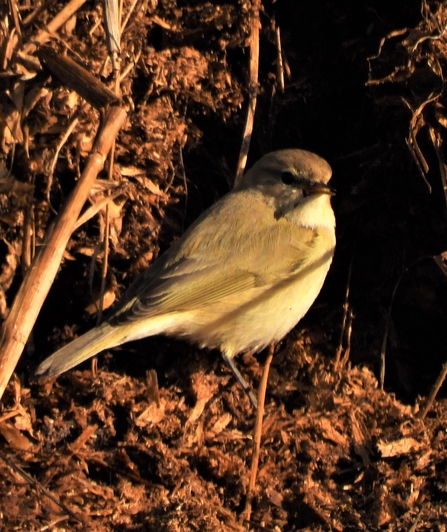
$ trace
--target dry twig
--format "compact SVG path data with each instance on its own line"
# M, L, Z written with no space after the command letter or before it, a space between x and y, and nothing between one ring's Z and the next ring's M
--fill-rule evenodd
M37 253L12 305L10 313L3 325L1 334L0 369L0 396L1 398L11 375L21 354L44 301L56 275L67 243L80 212L89 194L98 173L102 170L106 156L127 115L126 111L120 107L111 107L107 113L103 125L98 132L95 144L79 181L61 212L48 229L45 240Z
M249 484L247 492L247 497L243 517L244 521L248 522L250 519L253 493L256 481L259 461L262 432L262 426L264 411L265 399L269 372L274 353L274 346L272 343L268 349L268 355L264 367L262 378L259 386L256 416L253 434L253 451L251 468Z
M58 500L55 496L40 483L32 477L21 468L8 458L0 454L0 458L10 467L16 472L31 486L40 491L47 497L51 500L58 506L66 513L80 523L84 525L86 524L83 520L65 505Z
M443 383L447 375L447 363L444 363L439 374L437 379L433 386L428 398L427 399L423 409L419 412L418 416L420 419L424 419L436 398L437 394Z
M252 133L255 113L257 101L258 83L259 55L260 8L261 6L261 0L253 0L252 15L252 29L250 37L250 65L249 98L247 116L237 168L235 182L235 186L240 180L244 174Z

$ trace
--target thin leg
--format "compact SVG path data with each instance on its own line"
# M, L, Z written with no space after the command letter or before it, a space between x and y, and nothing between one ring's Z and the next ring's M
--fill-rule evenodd
M248 385L236 366L234 360L223 354L222 355L223 359L232 371L238 382L239 382L246 393L255 409L257 409L257 401L249 385Z

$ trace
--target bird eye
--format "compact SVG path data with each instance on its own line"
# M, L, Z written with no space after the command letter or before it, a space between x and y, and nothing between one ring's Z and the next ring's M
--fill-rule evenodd
M284 184L288 185L292 185L296 180L296 177L294 173L290 171L285 171L281 173L281 180Z

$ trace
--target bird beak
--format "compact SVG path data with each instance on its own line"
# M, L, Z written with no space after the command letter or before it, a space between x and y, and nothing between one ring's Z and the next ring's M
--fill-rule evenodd
M314 184L307 186L303 188L303 192L305 196L317 194L325 194L333 196L336 194L335 189L324 183L314 183Z

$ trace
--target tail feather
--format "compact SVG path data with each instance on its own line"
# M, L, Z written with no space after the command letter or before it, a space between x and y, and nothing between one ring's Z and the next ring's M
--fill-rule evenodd
M121 342L117 341L117 328L112 326L105 321L103 324L89 331L75 340L61 348L41 363L35 372L36 375L43 375L48 376L57 375L68 370L86 360L90 358L107 348L113 347Z

